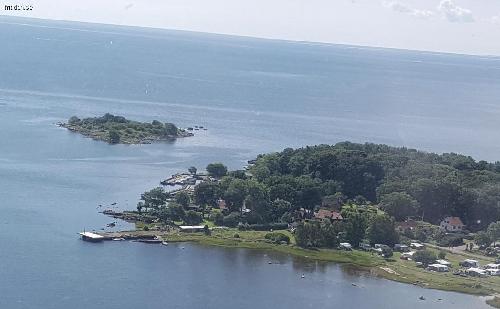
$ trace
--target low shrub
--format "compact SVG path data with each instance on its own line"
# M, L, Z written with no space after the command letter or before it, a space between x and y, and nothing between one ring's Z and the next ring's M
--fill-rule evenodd
M274 243L279 244L283 242L284 242L287 244L291 243L290 242L290 238L289 236L282 233L276 232L270 232L272 233L268 233L265 235L265 239L269 240Z

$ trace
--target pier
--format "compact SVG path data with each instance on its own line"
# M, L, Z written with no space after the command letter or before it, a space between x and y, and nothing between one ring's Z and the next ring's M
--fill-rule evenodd
M100 242L104 240L106 238L103 236L95 233L89 232L82 232L78 234L81 236L82 240L92 242Z

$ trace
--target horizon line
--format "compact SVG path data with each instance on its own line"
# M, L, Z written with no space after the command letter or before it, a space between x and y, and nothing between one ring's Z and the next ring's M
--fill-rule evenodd
M255 36L249 35L215 32L207 32L195 30L190 30L174 28L164 28L149 26L145 26L122 24L105 23L101 22L93 22L76 20L54 19L50 19L34 17L28 17L8 15L0 15L0 21L2 18L13 19L18 19L34 21L68 23L88 25L98 25L107 27L130 28L149 30L153 30L177 32L181 32L193 34L220 36L232 38L254 39L256 40L275 41L287 43L298 44L323 45L328 46L341 46L353 48L408 52L413 52L447 56L461 56L479 58L487 58L491 60L500 60L500 54L465 53L448 51L415 49L396 47L385 46L367 45L343 42L330 42L318 41L296 40L280 38ZM31 26L36 27L36 25L0 22L0 24L10 24L24 26ZM62 28L63 30L78 31L82 31L83 29Z

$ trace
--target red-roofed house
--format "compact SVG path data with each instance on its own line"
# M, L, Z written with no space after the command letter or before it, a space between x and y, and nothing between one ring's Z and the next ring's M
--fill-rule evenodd
M317 219L329 219L333 221L336 221L343 220L343 218L339 212L338 214L338 212L326 209L321 209L313 215Z
M440 224L440 229L447 232L458 232L463 230L465 226L459 217L451 217L451 216L443 219Z

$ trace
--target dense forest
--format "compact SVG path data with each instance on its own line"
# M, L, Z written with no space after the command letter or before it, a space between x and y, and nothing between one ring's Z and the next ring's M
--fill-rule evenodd
M323 145L301 148L296 150L288 148L281 152L259 156L250 170L259 185L265 186L271 201L279 199L290 203L292 208L313 208L320 205L322 200L339 200L340 204L348 200L358 204L377 204L386 212L397 220L403 220L408 217L415 217L431 223L436 224L447 215L459 216L471 231L484 228L500 217L500 162L490 163L483 161L476 161L469 156L451 153L446 153L441 155L404 148L396 148L385 145L342 142L333 146Z
M289 148L277 153L259 155L256 160L252 160L248 170L229 171L221 162L207 165L208 178L195 186L193 191L177 191L174 195L159 187L144 193L138 205L139 212L146 213L168 224L181 221L187 224L198 224L207 219L215 224L242 229L258 230L283 229L291 226L298 245L308 247L335 247L343 240L356 246L364 242L392 245L400 241L415 239L422 241L432 240L443 246L462 244L462 237L448 235L434 226L447 216L459 216L470 231L495 230L487 235L483 232L479 233L486 240L480 242L486 244L500 237L500 223L493 223L500 218L500 163L477 162L470 157L456 154L435 154L404 148L397 148L384 145L343 142L335 145L323 145L294 149ZM415 231L402 234L396 233L396 221L403 221L411 217L420 223ZM343 218L339 219L318 217L319 209L333 210ZM190 167L190 173L196 176L196 168Z

